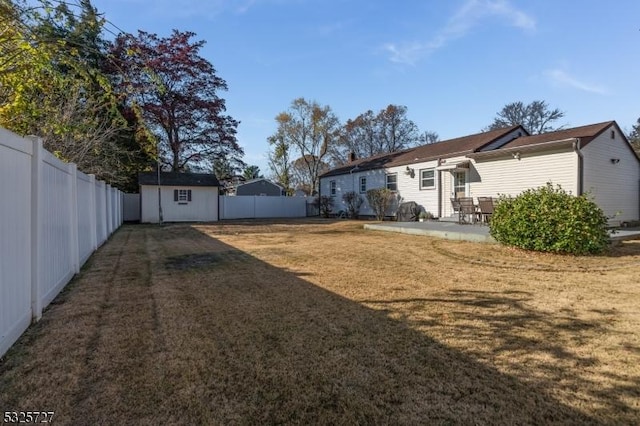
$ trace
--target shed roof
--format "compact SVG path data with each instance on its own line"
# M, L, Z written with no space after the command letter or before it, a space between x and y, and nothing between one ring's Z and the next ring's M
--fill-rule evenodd
M220 185L218 180L214 174L192 173L164 172L160 172L160 184L167 186L196 186L201 187L216 186ZM158 185L158 177L157 172L143 172L138 174L138 181L140 185Z

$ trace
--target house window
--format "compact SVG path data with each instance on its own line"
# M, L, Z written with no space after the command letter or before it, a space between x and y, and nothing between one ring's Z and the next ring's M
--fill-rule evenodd
M420 189L431 189L435 188L435 169L431 168L432 169L426 169L420 170Z
M397 175L398 174L395 173L391 174L387 174L386 177L386 188L392 191L397 191Z
M336 195L336 182L337 181L333 180L329 182L330 190L330 195L333 197L337 196Z
M360 177L360 193L366 193L367 189L367 178L365 177Z
M610 134L610 138L613 139L615 139L615 131L613 130L611 130Z
M175 189L174 192L174 201L179 203L180 204L187 204L187 203L192 201L192 192L191 190L181 189Z

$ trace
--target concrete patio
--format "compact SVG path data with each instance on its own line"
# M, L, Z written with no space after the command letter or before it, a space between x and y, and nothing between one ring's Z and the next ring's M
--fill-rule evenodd
M445 221L403 222L394 222L390 221L373 224L365 224L363 229L436 237L445 239L487 243L497 243L489 233L489 226L478 224L458 224L457 222ZM640 239L640 228L627 228L625 229L618 229L613 232L611 236L612 243L616 243L627 240Z
M487 243L497 243L489 234L489 227L484 225L460 224L456 222L446 221L404 222L390 222L392 221L373 224L365 224L364 229L393 232L417 235L430 236L447 239Z

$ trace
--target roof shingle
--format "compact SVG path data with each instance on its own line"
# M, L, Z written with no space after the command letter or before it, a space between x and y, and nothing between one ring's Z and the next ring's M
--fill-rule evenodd
M511 127L485 132L420 146L413 148L388 154L382 154L375 156L362 159L358 159L345 165L333 169L323 174L321 177L327 177L350 173L352 170L363 171L377 169L384 167L388 167L399 166L441 158L451 157L457 155L461 155L475 151L520 127L521 126L513 126Z
M582 148L613 124L615 124L614 120L605 122L588 125L567 129L530 136L524 136L516 139L502 146L501 148L511 148L520 147L548 142L559 141L572 138L580 138Z
M161 172L160 177L160 184L167 186L197 186L201 187L212 186L218 186L220 185L218 180L214 174L190 173ZM158 179L157 172L143 172L138 174L138 181L140 185L158 185Z

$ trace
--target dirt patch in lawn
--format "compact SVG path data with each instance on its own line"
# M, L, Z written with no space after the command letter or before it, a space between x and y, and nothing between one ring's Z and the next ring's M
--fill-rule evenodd
M582 258L535 254L502 247L362 230L362 222L306 220L273 222L253 221L194 226L124 226L95 256L78 277L0 363L0 408L12 410L54 410L61 424L115 423L248 424L276 423L513 424L640 424L640 244L627 242L607 256Z

